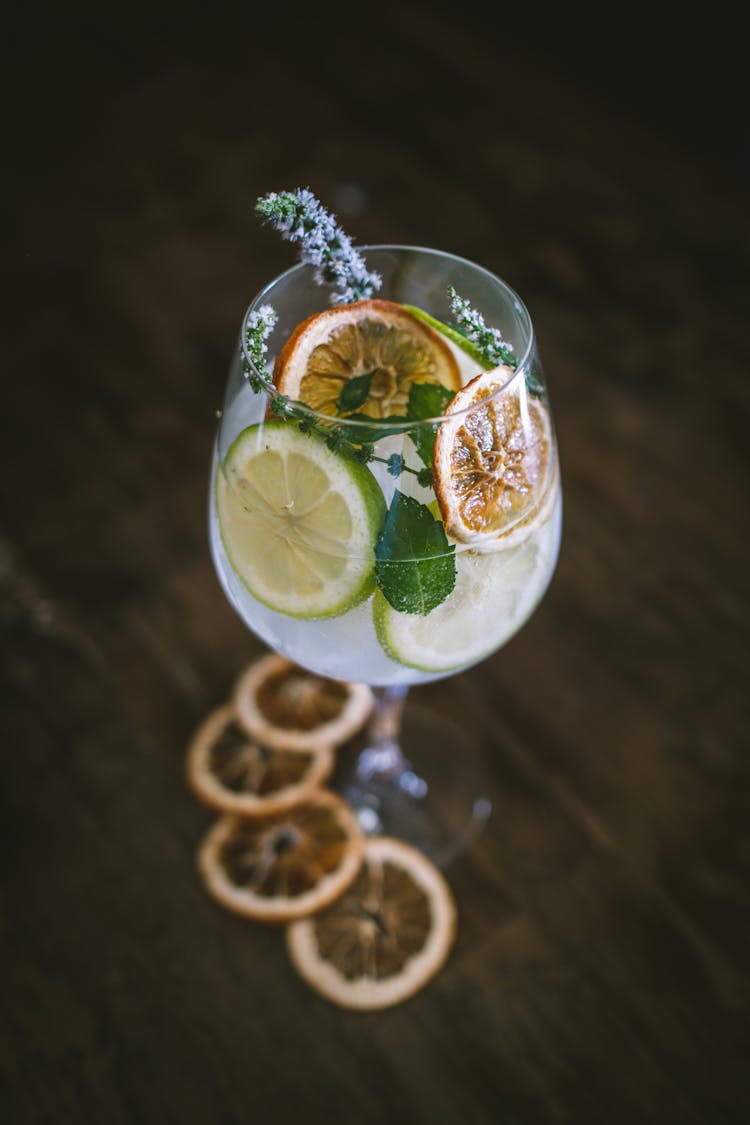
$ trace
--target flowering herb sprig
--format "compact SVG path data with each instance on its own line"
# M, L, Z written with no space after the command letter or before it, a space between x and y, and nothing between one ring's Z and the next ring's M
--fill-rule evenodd
M484 359L490 367L505 364L515 369L517 363L512 345L505 341L498 329L487 326L483 316L465 298L461 297L453 286L448 286L448 294L451 310L459 326L464 333L479 349Z
M243 371L255 393L267 391L270 380L265 365L265 358L267 351L267 339L279 319L272 305L266 304L255 310L248 316L245 327L245 349L241 353ZM248 362L245 350L252 361L253 366ZM265 381L258 373L263 372L266 376Z
M337 431L329 430L318 422L314 413L302 403L276 391L269 371L266 366L267 339L279 319L271 305L264 305L250 314L245 325L245 346L241 351L242 370L254 392L268 394L270 398L270 409L275 416L296 421L301 431L307 433L315 431L325 438L330 448L340 448L343 440ZM356 455L362 459L369 459L368 451L364 446L356 451Z
M258 199L255 206L256 212L286 239L300 243L300 259L316 266L316 280L322 284L331 284L337 287L331 295L331 304L346 304L370 297L381 287L382 279L377 273L367 270L364 259L354 248L351 240L309 189L298 188L294 191L272 192Z
M412 474L424 489L432 486L435 425L431 420L441 413L453 392L443 386L411 384L405 415L372 418L357 411L368 401L374 370L352 378L342 391L336 403L339 418L327 420L302 403L278 392L266 366L267 340L279 320L271 305L263 305L248 317L241 356L243 370L253 391L269 393L271 413L295 424L301 432L320 436L332 451L341 452L364 463L379 462L396 481L405 473ZM400 611L426 614L450 594L456 581L455 546L449 543L442 523L423 502L395 488L388 512L377 539L375 573L377 585L390 604ZM300 243L300 259L315 266L315 281L335 286L330 304L348 304L371 297L382 285L381 277L368 269L350 239L308 189L269 194L256 200L256 212L286 239ZM376 443L405 422L417 424L410 433L421 467L410 466L401 452L393 452L385 457L376 455Z
M483 362L490 368L503 363L515 371L518 363L512 345L505 341L498 329L487 326L483 317L466 299L461 297L453 286L449 286L447 290L451 308L460 332L476 347ZM525 371L525 383L530 393L544 398L545 388L537 368L533 364Z

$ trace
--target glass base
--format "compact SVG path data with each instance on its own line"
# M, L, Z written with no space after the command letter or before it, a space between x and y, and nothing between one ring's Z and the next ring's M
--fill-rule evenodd
M468 847L486 821L491 811L486 774L479 749L460 726L443 716L407 702L401 718L398 740L387 740L372 747L356 747L354 764L349 757L340 763L336 787L354 809L361 827L366 834L395 836L415 845L440 867L444 867Z

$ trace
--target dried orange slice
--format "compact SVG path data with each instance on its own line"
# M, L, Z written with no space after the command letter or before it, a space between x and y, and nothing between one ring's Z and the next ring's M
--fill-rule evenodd
M234 702L239 720L254 737L265 744L282 749L312 748L324 743L334 746L341 744L364 725L373 707L373 693L367 685L339 681L320 676L300 667L285 657L270 653L252 664L239 679L235 687Z
M383 836L367 838L363 866L349 889L328 907L313 917L292 923L286 930L287 946L293 964L304 980L323 996L343 1007L364 1010L386 1008L407 999L420 989L443 967L454 942L456 930L456 909L453 895L443 875L423 853L398 839Z
M539 399L529 396L522 378L502 389L514 373L510 367L502 366L476 376L455 396L446 410L447 418L438 426L434 454L434 486L447 535L477 551L492 551L515 545L552 514L557 487L557 463L549 411Z
M302 801L328 778L334 765L334 752L329 744L321 743L309 748L275 748L253 739L239 722L233 704L226 704L215 709L200 725L189 745L186 764L188 780L193 790L207 805L220 811L246 816L263 816L284 811Z
M349 805L332 792L321 788L286 812L262 818L223 815L209 831L199 851L198 864L207 889L222 905L239 914L263 922L284 923L319 910L345 891L356 875L362 862L364 839Z
M358 413L377 418L405 414L411 385L424 382L437 383L455 391L461 384L460 370L451 348L439 333L397 303L379 299L369 299L327 309L313 315L298 325L277 356L273 374L274 382L280 392L306 404L318 412L330 415ZM347 409L341 409L340 396L349 382L361 376L361 393Z

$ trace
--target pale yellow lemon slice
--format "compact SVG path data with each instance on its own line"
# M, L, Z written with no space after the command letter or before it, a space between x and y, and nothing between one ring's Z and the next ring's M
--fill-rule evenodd
M246 428L234 441L216 475L216 498L221 538L232 567L253 596L274 610L295 617L326 617L342 613L368 596L374 584L374 545L386 510L381 489L367 467L354 459L331 451L318 435L302 433L293 423L275 420Z

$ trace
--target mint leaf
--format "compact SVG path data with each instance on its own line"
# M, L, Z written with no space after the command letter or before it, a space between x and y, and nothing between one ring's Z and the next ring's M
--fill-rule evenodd
M407 410L407 417L411 420L417 420L438 417L442 415L447 405L456 393L449 388L437 383L412 383L409 390L409 396Z
M388 416L379 418L362 413L354 413L347 416L340 425L341 430L348 441L356 444L364 442L374 443L388 436L393 432L392 426L403 425L406 420L404 416ZM346 426L349 421L359 423L355 426Z
M337 411L341 414L348 414L359 409L368 399L375 370L352 377L345 383L337 399L336 404Z
M454 588L456 578L455 547L448 542L441 522L434 517L426 505L396 490L377 540L375 550L376 562L375 575L378 586L392 607L401 612L426 615L445 600Z
M435 437L435 427L430 425L416 427L410 433L418 455L426 468L431 469L433 460Z
M455 392L440 384L430 383L421 384L411 384L407 409L407 415L410 420L417 420L441 416ZM416 426L411 434L417 453L424 465L428 468L432 467L435 436L435 425Z

